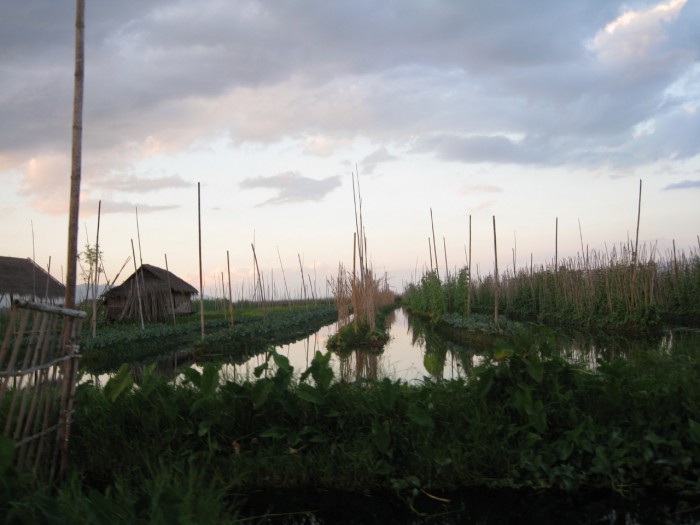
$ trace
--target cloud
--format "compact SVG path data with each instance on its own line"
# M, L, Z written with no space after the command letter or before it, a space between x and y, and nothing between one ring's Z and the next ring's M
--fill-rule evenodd
M628 62L638 62L647 58L652 51L667 37L665 26L678 18L687 0L670 0L656 5L647 9L637 10L626 10L596 34L587 46L597 54L598 58L603 62L612 64Z
M670 87L698 66L700 9L698 2L664 0L640 9L620 0L581 2L542 1L535 6L516 0L495 3L423 2L302 2L298 0L271 4L255 0L182 2L125 0L118 5L102 1L87 7L84 159L87 165L102 164L100 173L123 172L156 153L177 153L218 134L229 135L233 149L249 142L267 144L288 140L299 141L305 155L327 156L360 140L409 152L413 146L444 161L601 167L632 166L697 154L699 147L671 125L677 121L693 131L692 121L678 118L677 107L691 114L698 106L697 91L690 83L669 94ZM10 2L0 3L0 19L11 21L0 37L0 169L13 171L41 152L47 156L69 151L72 102L74 4L49 0L25 0L18 6ZM654 127L647 140L634 134L653 121ZM365 169L371 172L382 160L368 161Z
M158 177L148 177L138 176L134 174L121 174L113 173L109 175L95 180L87 181L86 188L91 190L114 191L125 193L147 193L167 189L189 187L193 185L178 175L174 175Z
M398 157L392 154L384 147L377 149L362 159L360 163L362 167L362 172L366 174L372 174L377 166L381 163L394 161L398 159Z
M673 183L668 185L663 188L664 191L675 190L689 189L700 188L700 180L685 180L677 183Z
M240 187L245 189L264 188L270 188L279 191L277 196L262 203L259 205L273 204L275 205L306 201L317 201L341 185L340 176L333 176L318 180L302 176L295 172L290 171L267 177L260 177L245 179L240 183Z
M134 214L137 207L139 214L147 214L180 208L182 206L176 205L155 205L144 203L140 203L121 201L102 200L100 214L108 214L127 213ZM81 217L93 216L97 214L98 208L98 201L93 199L81 199L80 208Z
M503 191L503 189L497 186L484 184L480 184L476 185L473 185L460 189L458 193L461 195L481 194L488 193L499 193Z

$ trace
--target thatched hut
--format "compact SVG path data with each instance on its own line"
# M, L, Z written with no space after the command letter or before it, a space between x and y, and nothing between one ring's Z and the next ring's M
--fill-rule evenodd
M0 304L8 296L11 302L14 299L30 299L35 301L54 302L62 302L65 294L65 287L31 259L4 256L0 256Z
M167 270L148 264L144 264L120 285L111 289L103 294L102 298L106 309L106 317L108 321L115 321L127 319L134 320L140 320L139 307L139 295L140 295L143 318L145 322L163 322L173 316L173 309L176 315L184 315L192 313L192 296L198 293L196 289L183 280ZM136 279L138 275L138 290Z

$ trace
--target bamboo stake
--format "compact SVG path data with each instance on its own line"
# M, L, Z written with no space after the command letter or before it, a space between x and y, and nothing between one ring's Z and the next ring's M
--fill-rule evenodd
M555 221L555 249L554 268L554 272L557 273L558 271L558 216Z
M93 291L93 301L92 324L92 336L96 337L97 315L97 295L99 275L99 236L101 212L101 200L98 200L98 206L97 229L96 235L95 258L95 273Z
M176 310L174 298L172 291L172 288L170 280L170 274L168 265L167 254L164 254L165 260L166 269L167 283L169 291L169 295L171 304L171 308L173 323L175 326L176 322L175 310Z
M48 299L49 287L51 275L50 276L51 268L51 256L49 256L49 259L47 269L47 274L46 285L45 296L44 300L48 303Z
M430 263L430 269L431 273L434 271L433 262L432 250L431 239L429 235L428 240L429 253Z
M435 268L438 279L440 278L439 273L439 267L436 249L436 244L433 219L432 208L430 208L431 224L432 231L433 247L435 258Z
M467 298L467 317L471 316L470 315L470 298L472 267L472 219L470 213L469 218L469 238L468 242L469 244L468 267L468 275Z
M498 329L498 317L499 295L499 285L498 266L497 249L496 226L495 216L496 215L492 216L493 222L494 251L495 263L494 288L495 293L494 308L494 323Z
M302 283L302 299L306 300L307 296L305 280L302 261L300 257L300 254L298 252L298 257L300 268L301 277Z
M640 225L641 207L642 185L642 179L640 179L639 184L638 210L637 220L636 233L635 241L634 260L635 265L637 261L638 247L639 233Z
M445 262L445 277L446 281L449 281L449 268L447 260L446 243L445 237L443 235L443 243Z
M229 252L227 249L227 265L228 277L229 299L229 309L230 323L232 327L234 323L233 312L233 306L232 291L231 280L230 267Z
M135 251L134 246L133 239L131 239L132 252L135 271L134 277L136 282L137 298L140 321L142 329L145 329L141 296L138 275L138 269L136 268L136 264Z
M280 264L282 272L284 285L285 289L285 293L288 301L288 306L291 307L291 298L287 285L286 277L279 250L279 247L277 247L278 257Z
M199 254L199 269L200 291L200 324L201 340L204 340L204 316L203 293L202 257L202 246L201 223L201 200L200 181L197 185L198 193L197 195L198 199L198 232Z
M33 221L30 221L31 226L32 240L32 274L33 282L32 297L32 301L35 301L36 291L36 271L35 240L33 224Z

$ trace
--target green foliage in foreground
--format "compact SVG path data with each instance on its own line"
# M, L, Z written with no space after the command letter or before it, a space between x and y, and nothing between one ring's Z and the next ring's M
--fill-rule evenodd
M423 494L441 495L467 487L526 488L580 491L599 488L633 499L653 490L692 495L700 493L700 363L696 354L682 353L671 356L638 355L631 360L602 363L595 374L559 360L547 344L533 345L524 340L514 347L498 340L486 361L471 371L468 380L431 382L413 386L399 381L337 383L329 366L330 354L317 353L310 367L296 380L287 357L270 351L267 360L255 370L258 381L241 383L222 381L214 363L186 371L184 382L169 384L149 370L137 389L125 366L102 390L89 384L79 385L71 446L73 472L50 505L63 514L81 506L99 512L122 508L121 519L162 522L182 511L183 521L205 509L215 522L234 518L238 494L291 487L369 493L391 491L411 505ZM30 511L22 505L22 495L11 494L1 510Z

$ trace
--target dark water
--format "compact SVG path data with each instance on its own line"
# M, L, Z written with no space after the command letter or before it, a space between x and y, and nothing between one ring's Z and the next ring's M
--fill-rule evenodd
M682 500L651 494L641 503L621 499L606 493L586 493L570 494L521 490L466 490L437 496L421 494L411 499L392 493L366 495L351 493L308 490L252 492L240 509L242 518L249 517L256 523L296 525L405 525L446 525L469 524L495 525L524 523L578 525L599 524L622 525L654 525L659 524L688 525L700 523L700 499Z

